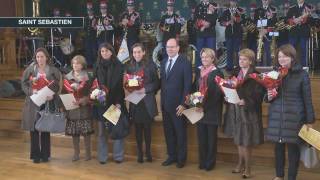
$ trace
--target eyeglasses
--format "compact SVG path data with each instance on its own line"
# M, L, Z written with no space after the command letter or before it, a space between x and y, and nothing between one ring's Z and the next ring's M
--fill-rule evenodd
M176 48L178 46L166 46L167 50L168 49Z

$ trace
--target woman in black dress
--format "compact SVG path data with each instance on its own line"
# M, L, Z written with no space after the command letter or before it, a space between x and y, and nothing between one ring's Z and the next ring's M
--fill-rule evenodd
M132 46L132 58L126 66L125 70L127 74L132 75L139 75L141 77L140 82L143 81L143 85L139 86L140 87L133 89L138 93L146 94L146 96L137 104L130 103L129 109L129 113L131 118L135 125L135 129L137 146L138 156L137 161L142 164L143 160L143 152L142 148L143 140L144 135L146 149L145 151L148 163L152 161L151 150L150 151L151 141L151 125L155 116L158 114L156 101L155 96L160 86L160 84L156 66L154 62L146 59L146 52L144 47L142 43L137 43ZM128 87L128 85L125 81L125 89L130 92L127 93L133 92L132 88Z

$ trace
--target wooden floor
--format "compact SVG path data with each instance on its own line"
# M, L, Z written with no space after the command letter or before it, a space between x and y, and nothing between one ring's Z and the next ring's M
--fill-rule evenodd
M230 173L233 166L233 164L218 162L216 168L212 171L209 172L198 170L196 163L188 163L184 169L178 169L174 166L164 167L161 166L161 161L157 160L152 163L137 164L135 157L126 157L125 161L121 164L117 164L111 161L104 165L100 165L96 159L88 161L81 160L77 162L71 162L72 149L70 148L53 147L52 152L53 158L47 163L34 164L29 158L29 144L21 142L22 141L15 138L0 138L0 179L5 180L23 179L26 180L44 179L48 180L55 179L76 179L87 180L110 179L124 179L128 180L132 179L145 180L163 179L167 180L174 179L181 179L185 180L190 179L195 180L199 179L228 180L233 180L242 179L239 175ZM250 179L259 180L271 180L274 174L274 170L272 167L258 166L252 166L253 177ZM309 180L320 180L320 168L313 171L315 172L300 170L298 179Z

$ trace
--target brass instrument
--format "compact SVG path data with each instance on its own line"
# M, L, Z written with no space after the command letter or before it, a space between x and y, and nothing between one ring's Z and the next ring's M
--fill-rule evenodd
M282 19L278 21L275 23L276 30L280 31L285 30L289 30L294 26L287 24L286 25L285 19Z
M257 30L256 26L253 22L247 21L244 25L244 27L246 31L252 33L256 31Z
M272 38L270 46L271 56L272 60L272 64L276 63L275 62L275 58L277 45L276 40L276 36L272 36Z
M264 44L263 39L265 35L265 33L266 33L264 29L263 28L259 30L259 32L257 44L257 62L261 62L262 61L263 51Z
M40 16L40 12L39 8L40 10L39 3L40 5L40 0L33 0L33 17L38 17ZM39 28L37 28L29 27L28 30L31 34L33 36L37 36L41 33Z

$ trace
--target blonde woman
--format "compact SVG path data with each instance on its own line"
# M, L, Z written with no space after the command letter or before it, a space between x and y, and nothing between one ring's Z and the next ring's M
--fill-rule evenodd
M76 161L79 160L80 149L79 145L80 139L80 135L84 137L85 151L86 151L85 158L86 161L91 159L90 136L93 132L92 122L91 113L92 115L91 107L89 104L89 90L91 85L89 82L89 78L88 74L85 69L87 65L84 57L80 55L76 55L71 61L71 65L73 70L65 76L64 83L64 90L68 93L72 93L76 100L73 104L79 105L79 108L72 110L67 111L66 135L72 136L73 141L74 153L72 161Z

